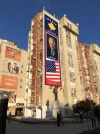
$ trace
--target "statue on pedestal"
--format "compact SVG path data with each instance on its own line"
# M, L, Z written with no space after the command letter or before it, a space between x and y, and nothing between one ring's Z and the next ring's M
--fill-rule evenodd
M53 90L55 101L58 101L58 87L56 85Z

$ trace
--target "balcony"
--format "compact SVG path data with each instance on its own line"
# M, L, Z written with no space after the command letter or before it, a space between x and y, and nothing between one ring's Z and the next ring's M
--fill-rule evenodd
M63 19L63 25L62 23L63 27L64 27L77 36L78 35L79 35L78 25L73 23L64 16L61 20ZM71 28L70 26L71 24Z
M90 77L88 76L84 76L87 78L85 79L89 81L90 79Z
M97 45L93 44L91 45L94 52L100 56L100 49Z
M33 46L31 44L31 51L33 51Z
M80 71L79 76L80 74L80 78L82 78L82 73Z
M42 44L40 47L40 50L42 50Z
M43 38L43 33L41 31L40 35L40 39Z

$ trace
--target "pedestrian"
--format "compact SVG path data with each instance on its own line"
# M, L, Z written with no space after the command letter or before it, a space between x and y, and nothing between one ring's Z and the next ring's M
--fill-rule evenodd
M98 125L100 126L100 113L99 113L95 116L97 116Z
M93 128L97 126L96 125L95 114L93 110L91 110L90 112L89 110L89 115L91 120L92 126Z
M8 123L10 123L12 114L11 115L11 111L8 116Z
M62 114L60 109L60 121L63 125L64 127L64 124Z
M83 111L79 111L80 122L83 123L83 115L82 117Z
M95 107L94 111L97 118L98 124L100 127L100 109L99 111L98 107Z
M57 114L57 127L60 126L60 115L58 111Z

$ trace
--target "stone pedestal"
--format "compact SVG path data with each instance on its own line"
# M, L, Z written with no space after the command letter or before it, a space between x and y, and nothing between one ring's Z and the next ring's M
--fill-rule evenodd
M46 118L50 118L51 117L50 112L48 109L46 112Z
M53 104L53 115L56 119L57 115L57 111L58 113L60 111L59 106L59 101L54 101Z

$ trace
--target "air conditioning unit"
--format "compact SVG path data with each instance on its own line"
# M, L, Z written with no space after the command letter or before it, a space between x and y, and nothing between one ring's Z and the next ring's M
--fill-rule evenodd
M39 71L37 72L41 72L41 68L36 69Z
M42 76L42 72L41 71L39 75Z
M42 50L42 44L40 47L40 50Z
M33 57L33 60L37 58L35 57Z
M36 44L36 42L33 43Z

